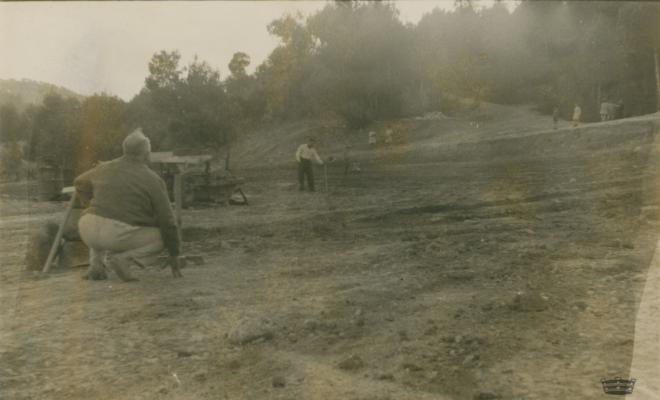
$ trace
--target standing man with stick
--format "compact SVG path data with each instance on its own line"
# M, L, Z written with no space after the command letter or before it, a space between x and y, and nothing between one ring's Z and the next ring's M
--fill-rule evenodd
M307 143L305 143L299 146L296 152L296 160L298 164L298 174L299 190L303 191L305 187L305 177L307 181L308 191L315 192L312 160L314 160L320 165L324 164L314 148L315 140L313 137L308 137Z
M138 129L126 137L122 144L124 156L99 165L76 178L74 182L77 195L86 209L78 224L81 238L90 250L90 266L85 278L95 280L107 279L103 265L109 266L124 282L138 280L131 275L128 268L133 264L150 265L165 247L169 253L168 263L175 278L182 276L179 270L180 237L167 193L164 181L147 166L151 149L149 139Z

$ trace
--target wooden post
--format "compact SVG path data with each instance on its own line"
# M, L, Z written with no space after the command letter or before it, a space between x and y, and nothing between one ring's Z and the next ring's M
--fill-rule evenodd
M225 162L225 170L228 171L230 170L230 166L231 150L231 143L228 143L227 146L227 152Z
M656 45L654 48L654 59L656 87L656 111L660 111L660 66L658 54L658 49Z
M176 221L178 232L180 239L182 236L182 215L181 217L182 209L182 204L183 198L182 189L182 172L179 171L174 178L174 185L173 189L174 193L175 209L175 213Z
M51 267L54 258L60 246L60 245L66 224L69 218L76 200L76 192L74 191L71 195L71 199L68 205L63 218L56 235L50 250L49 254L42 270L42 274L47 274Z

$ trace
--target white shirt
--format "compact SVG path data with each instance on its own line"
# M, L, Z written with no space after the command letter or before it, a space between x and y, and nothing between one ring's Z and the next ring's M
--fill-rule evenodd
M573 120L579 120L581 117L581 108L578 106L574 107Z
M391 129L389 129L385 131L385 143L391 143L393 138L392 137L393 133Z
M318 155L315 149L310 147L306 144L301 144L298 148L296 152L296 159L299 163L303 159L311 160L315 159L318 164L323 164L323 162Z

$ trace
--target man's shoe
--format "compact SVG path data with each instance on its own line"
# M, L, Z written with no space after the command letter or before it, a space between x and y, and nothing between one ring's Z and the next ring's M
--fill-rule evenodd
M133 276L129 271L128 266L122 265L121 260L113 259L108 260L108 264L122 281L127 282L138 281L138 279Z
M83 275L83 279L88 280L105 280L107 279L107 275L105 271L101 268L94 268L90 267L87 272Z

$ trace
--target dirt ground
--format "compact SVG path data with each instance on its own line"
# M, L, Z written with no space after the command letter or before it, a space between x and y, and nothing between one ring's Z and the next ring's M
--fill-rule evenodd
M166 269L133 269L140 282L125 284L112 274L107 282L82 281L82 269L58 271L41 280L23 270L27 226L51 217L64 208L64 203L40 203L5 197L0 204L0 399L329 399L370 400L401 399L604 399L600 378L629 375L636 311L660 227L656 141L660 115L542 132L515 128L531 122L512 113L508 122L486 121L476 130L468 118L451 122L453 131L426 122L418 131L426 136L371 150L355 145L353 157L360 162L361 172L344 176L342 162L330 163L326 193L322 168L317 168L317 193L297 192L293 167L285 162L276 168L241 169L250 206L200 207L184 211L185 254L203 254L206 263L186 267L183 280L174 280ZM475 131L460 141L456 133L462 129Z

